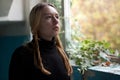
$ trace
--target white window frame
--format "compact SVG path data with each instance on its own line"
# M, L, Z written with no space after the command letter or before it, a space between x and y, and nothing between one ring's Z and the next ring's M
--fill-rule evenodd
M64 25L64 33L65 31L64 36L64 46L66 51L68 44L68 42L72 41L71 40L71 32L70 19L70 0L61 0L63 1L63 5L61 6L63 6L63 10L64 22L63 27Z

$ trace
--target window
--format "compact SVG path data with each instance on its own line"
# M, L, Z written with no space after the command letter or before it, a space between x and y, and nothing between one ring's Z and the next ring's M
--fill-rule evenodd
M119 44L120 46L120 40L119 42L120 36L120 17L120 11L119 9L120 5L120 1L116 0L110 0L112 1L106 0L84 0L86 1L80 0L79 1L73 0L58 0L52 1L54 0L48 0L48 2L55 4L59 11L62 17L61 21L63 25L62 29L63 30L61 31L65 33L61 33L62 37L62 40L67 40L62 42L65 44L63 45L67 47L67 41L70 41L73 36L71 38L71 34L73 34L77 35L80 40L87 39L99 40L103 40L107 41L111 44L112 48L116 49L120 49ZM109 5L108 3L109 1Z
M81 34L79 38L80 38L80 40L84 39L84 37L95 40L105 40L109 42L110 42L110 43L112 47L112 48L116 49L120 49L120 9L119 11L120 5L120 1L118 0L78 0L80 1L75 0L71 0L72 5L71 6L71 26L72 30L77 30Z

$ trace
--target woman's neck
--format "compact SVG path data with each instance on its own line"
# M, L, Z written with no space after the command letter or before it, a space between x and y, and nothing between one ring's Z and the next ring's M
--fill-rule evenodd
M41 36L38 38L41 38L45 40L50 41L54 38L53 37L49 37Z

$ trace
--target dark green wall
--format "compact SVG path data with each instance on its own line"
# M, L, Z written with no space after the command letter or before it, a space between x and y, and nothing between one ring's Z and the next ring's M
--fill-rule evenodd
M12 54L16 47L17 47L24 43L24 42L29 40L29 36L4 36L0 37L0 80L8 80L8 72L9 64L11 57Z
M29 34L30 34L28 29L27 28L25 21L0 21L0 80L8 80L8 72L9 64L11 57L12 54L16 47L20 46L20 45L29 40L30 40Z

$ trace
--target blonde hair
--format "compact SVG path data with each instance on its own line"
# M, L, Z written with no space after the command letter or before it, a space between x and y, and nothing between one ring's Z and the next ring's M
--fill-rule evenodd
M49 75L52 73L46 69L45 68L42 62L42 58L40 52L40 50L38 42L39 38L38 37L37 28L39 25L40 21L41 17L40 19L41 15L41 11L44 7L49 6L51 6L55 8L54 6L48 3L40 3L38 4L34 7L32 9L30 13L30 17L29 15L31 29L33 36L34 42L33 46L34 44L34 62L35 66L36 66L44 73L48 75ZM60 39L59 36L56 36L55 38L56 42L56 46L63 60L68 73L68 75L72 74L72 67L70 65L69 60L65 52L64 52L62 44Z

